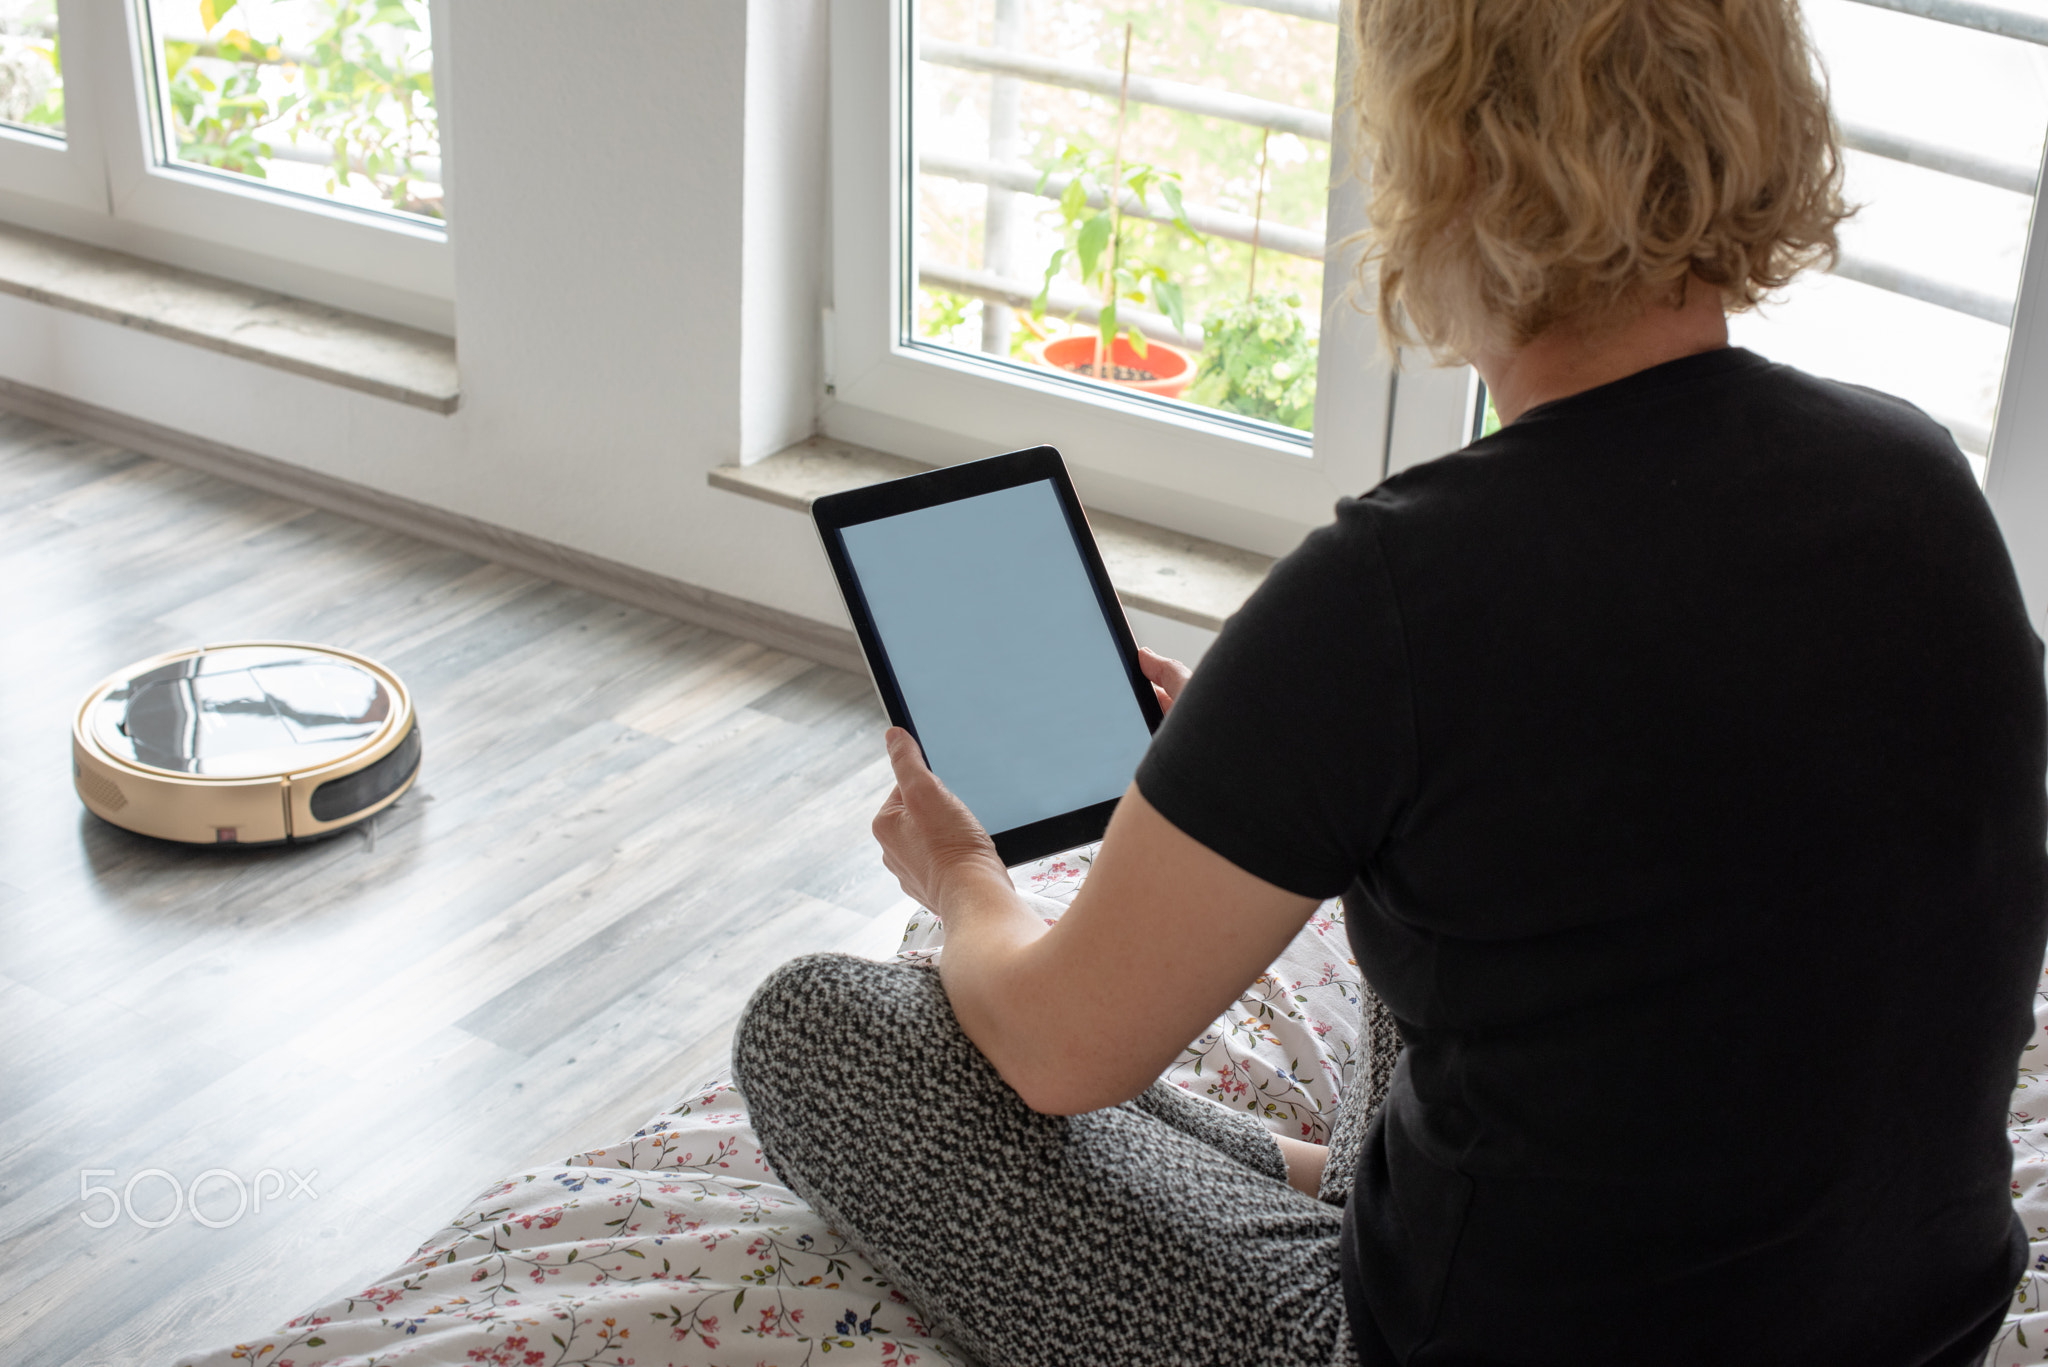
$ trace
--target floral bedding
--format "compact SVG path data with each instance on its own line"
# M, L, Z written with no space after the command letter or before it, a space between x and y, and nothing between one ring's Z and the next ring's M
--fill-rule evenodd
M181 1360L177 1367L534 1367L832 1363L836 1367L930 1367L969 1360L956 1347L931 1333L904 1298L767 1170L736 1087L723 1077L705 1082L628 1139L507 1178L485 1189L403 1265L355 1294L309 1311L276 1331ZM1167 1072L1178 1085L1259 1117L1278 1133L1322 1142L1359 1053L1359 980L1336 901L1323 905L1276 963ZM2032 1260L1985 1367L2048 1363L2048 1048L2048 971L2036 997L2036 1032L2022 1059L2010 1120L2015 1159L2011 1193L2032 1243ZM1094 854L1089 849L1017 869L1018 884L1050 921L1069 904ZM921 910L911 917L898 958L932 959L943 947L937 920Z
M704 1082L628 1139L512 1176L485 1189L400 1267L354 1294L313 1309L274 1331L180 1360L179 1367L439 1367L535 1367L759 1364L900 1367L967 1362L965 1354L927 1329L908 1302L767 1169L738 1090L725 1076ZM1168 1071L1170 1081L1260 1118L1278 1133L1324 1141L1358 1048L1359 980L1336 902L1321 907L1276 963ZM1069 904L1094 855L1091 849L1026 865L1014 874L1040 914L1055 920ZM936 919L921 910L911 917L898 957L925 960L940 953L943 935Z
M2048 1363L2048 1050L2041 1047L2048 1042L2048 969L2037 986L2034 1033L2023 1052L2017 1084L2010 1103L2009 1134L2015 1150L2011 1189L2017 1212L2030 1240L2030 1260L2015 1293L2007 1320L1986 1360L1986 1367L2017 1367L2021 1364Z

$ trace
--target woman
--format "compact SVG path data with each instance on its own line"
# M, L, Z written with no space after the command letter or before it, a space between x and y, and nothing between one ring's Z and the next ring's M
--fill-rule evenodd
M947 1330L988 1363L1975 1363L1997 1327L2026 1249L2009 1204L2003 1115L2048 930L2048 728L2040 657L2001 538L1946 432L1901 400L1803 375L1727 345L1726 318L1834 251L1840 156L1792 0L1361 0L1356 21L1382 327L1478 365L1507 427L1340 506L1228 624L1196 675L1147 657L1170 711L1068 915L1049 930L1023 907L986 838L899 731L887 742L899 784L874 824L891 871L948 925L942 975L821 955L780 969L748 1007L735 1058L770 1160ZM1320 899L1343 892L1359 966L1397 1019L1407 1048L1342 1209L1314 1199L1323 1152L1151 1081L1284 946Z

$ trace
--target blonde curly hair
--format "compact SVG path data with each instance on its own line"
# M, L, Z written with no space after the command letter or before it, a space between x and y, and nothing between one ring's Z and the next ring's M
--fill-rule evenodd
M1843 204L1841 146L1796 0L1357 0L1354 100L1372 191L1359 268L1389 346L1425 344L1439 361L1468 360L1484 347L1521 346L1561 321L1610 318L1661 294L1676 294L1690 273L1719 289L1730 311L1747 310L1815 263L1834 264Z

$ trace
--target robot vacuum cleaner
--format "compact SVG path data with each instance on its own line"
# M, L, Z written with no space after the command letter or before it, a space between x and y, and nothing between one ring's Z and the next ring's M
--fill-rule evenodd
M232 642L162 655L130 666L92 689L75 715L73 734L75 786L87 809L110 823L149 836L188 843L249 845L301 841L342 831L393 804L413 783L421 759L421 740L408 691L394 674L367 658L329 647L287 642Z

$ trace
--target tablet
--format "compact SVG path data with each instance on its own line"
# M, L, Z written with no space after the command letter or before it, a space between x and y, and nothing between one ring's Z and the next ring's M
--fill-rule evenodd
M812 512L889 720L916 736L932 769L986 827L1006 865L1014 865L1100 839L1162 716L1063 462L1054 448L1038 447L818 498Z

